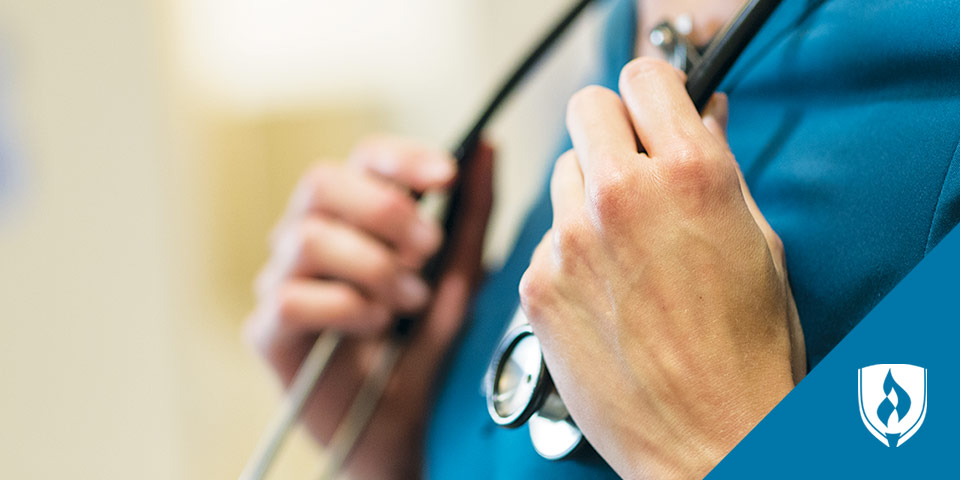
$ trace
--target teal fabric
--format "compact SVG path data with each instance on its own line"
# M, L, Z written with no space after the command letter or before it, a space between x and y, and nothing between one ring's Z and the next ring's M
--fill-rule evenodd
M811 366L816 365L956 224L960 216L960 33L957 2L893 0L866 2L850 0L822 1L786 0L737 63L721 89L730 95L730 142L759 206L784 242ZM616 477L595 454L560 462L543 461L532 449L526 428L511 431L494 426L487 415L479 386L491 353L518 302L517 285L533 249L551 223L551 208L544 184L504 269L490 276L478 296L465 331L452 353L439 387L428 432L425 473L432 478L595 478ZM603 53L606 68L599 83L615 89L618 70L632 57L635 23L634 0L617 0L611 7Z

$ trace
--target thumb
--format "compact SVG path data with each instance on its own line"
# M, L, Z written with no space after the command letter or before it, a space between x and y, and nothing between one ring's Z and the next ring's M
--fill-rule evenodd
M458 331L466 311L470 296L481 276L484 240L493 200L493 150L488 144L481 142L462 174L462 199L457 219L449 239L450 247L445 260L445 269L438 280L433 302L427 314L422 334L417 340L429 343L431 348L444 351Z

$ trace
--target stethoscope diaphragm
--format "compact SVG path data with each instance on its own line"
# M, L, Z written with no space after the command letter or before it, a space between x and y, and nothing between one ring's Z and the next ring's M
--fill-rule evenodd
M506 428L517 428L527 423L534 448L543 458L554 460L564 458L576 450L583 442L583 435L570 416L553 383L544 361L540 344L529 324L524 323L510 330L501 340L494 354L486 375L484 389L486 395L488 412L495 423Z
M491 417L498 425L508 428L515 428L523 425L540 406L544 397L544 384L549 382L549 375L544 364L540 344L529 325L525 324L512 329L502 338L492 359L486 378L487 407Z
M496 424L509 428L516 428L527 423L534 449L543 457L554 460L566 457L587 442L563 403L547 370L540 345L522 311L519 307L513 320L518 323L501 339L488 368L483 384L489 414ZM702 50L691 43L688 37L692 26L689 17L682 17L678 25L668 22L659 23L650 33L650 42L660 49L671 63L689 74L686 87L697 109L702 111L720 82L749 43L780 3L780 0L749 0L724 28L717 33L706 48Z

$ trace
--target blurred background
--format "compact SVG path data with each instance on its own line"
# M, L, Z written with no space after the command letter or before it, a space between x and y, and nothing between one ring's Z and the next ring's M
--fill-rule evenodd
M379 131L402 133L439 145L450 145L500 79L570 1L517 2L506 0L73 0L0 0L0 411L0 462L3 478L192 479L235 478L280 397L273 379L240 338L242 319L253 304L250 282L267 254L265 237L299 174L314 161L338 161L361 136ZM501 148L497 178L498 199L486 260L495 266L511 244L520 216L535 194L560 134L565 100L591 71L599 11L584 21L502 115L489 135ZM301 433L283 454L277 478L304 478L318 462L315 449Z

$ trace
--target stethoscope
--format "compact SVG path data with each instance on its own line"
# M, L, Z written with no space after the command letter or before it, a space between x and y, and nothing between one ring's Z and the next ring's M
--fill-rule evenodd
M543 458L558 459L568 456L586 442L556 391L544 361L540 344L519 308L517 327L510 330L499 344L484 381L488 410L495 423L510 429L528 424L534 448ZM687 90L698 109L702 109L729 68L780 2L776 0L749 0L733 20L714 39L702 53L687 41L689 30L682 25L663 23L651 31L651 41L662 49L673 64L688 71ZM339 331L323 331L296 373L280 408L260 439L240 476L242 480L261 479L265 477L284 440L301 413L306 402L343 338ZM317 478L335 478L340 472L375 410L402 351L403 343L417 327L417 318L401 318L396 321L393 337L362 384L360 390L327 445L327 459ZM574 5L536 46L505 81L454 150L460 169L464 170L479 142L483 130L505 101L539 61L594 0L577 0ZM456 181L447 196L429 195L423 201L443 212L444 238L449 238L457 219L462 189ZM434 283L442 270L450 244L445 244L421 273L428 282Z
M522 309L518 307L504 335L494 351L483 382L483 391L486 397L487 411L494 422L499 426L512 429L527 424L533 449L542 457L551 460L561 459L580 449L585 442L584 436L572 418L554 385L543 356L540 344ZM683 16L672 21L664 21L651 30L649 39L653 45L659 48L671 64L689 74L701 61L701 51L688 40L691 25L689 17Z
M507 428L517 428L527 423L532 444L536 452L544 458L551 460L561 459L576 451L584 442L584 436L571 417L556 389L545 364L540 344L529 323L522 322L509 330L497 347L484 380L484 390L487 400L487 409L490 416L497 425ZM514 318L523 318L522 309L518 309Z
M487 410L494 423L504 428L518 428L526 423L534 450L543 458L554 460L565 458L582 449L588 443L557 391L545 362L541 346L522 310L518 307L507 331L495 349L483 382ZM690 25L689 17L681 17L672 22L666 21L653 28L649 35L651 43L661 49L670 63L688 74L687 89L699 111L703 108L717 86L750 41L778 5L779 1L752 0L743 7L726 27L719 32L702 52L689 41Z

